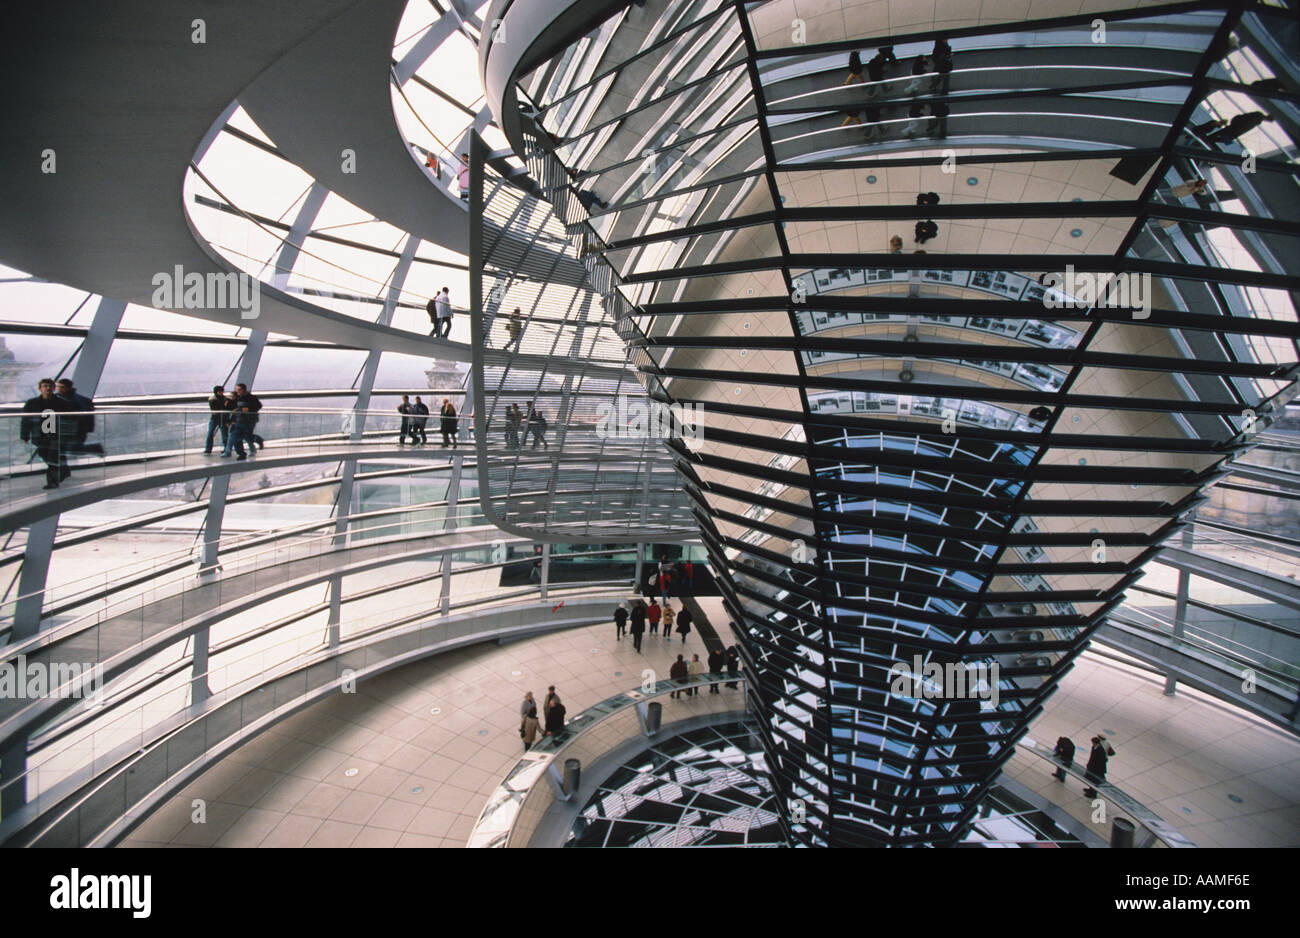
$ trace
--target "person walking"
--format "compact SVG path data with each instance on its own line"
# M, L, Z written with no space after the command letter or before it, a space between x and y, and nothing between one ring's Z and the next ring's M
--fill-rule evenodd
M213 386L212 396L207 401L210 412L209 424L205 442L204 455L212 454L215 434L220 431L223 452L228 451L231 422L231 414L233 410L233 402L226 394L222 385Z
M727 672L729 677L735 678L739 674L740 657L737 647L733 645L728 648L726 657L727 663ZM728 681L726 687L734 689L738 686L736 681Z
M412 438L412 443L414 443L414 436L411 432L411 423L410 416L412 413L412 406L409 401L408 395L402 395L401 400L396 409L401 416L399 436L399 445L404 445L409 434Z
M527 427L533 438L532 449L536 449L540 442L545 449L549 449L545 436L548 424L543 414L530 403L527 421ZM526 432L525 443L527 437Z
M669 595L668 591L670 587L672 578L673 566L668 559L667 554L662 554L659 566L659 587L663 601L666 603Z
M1066 781L1065 769L1071 768L1076 749L1075 745L1070 738L1063 736L1058 738L1054 750L1053 755L1063 764L1063 768L1059 768L1053 773L1053 777L1062 782Z
M1085 778L1094 785L1099 783L1104 782L1107 769L1108 757L1115 755L1113 748L1109 745L1104 736L1098 735L1093 737L1091 741L1092 747L1086 767ZM1087 798L1097 798L1097 790L1090 785L1083 790Z
M630 616L630 629L635 649L640 654L643 635L646 627L646 613L644 605L638 600L632 608Z
M74 439L69 452L103 454L103 447L99 444L86 444L86 437L95 430L94 406L92 400L76 392L73 382L65 377L56 381L56 396L71 404L76 412Z
M535 706L530 706L521 723L520 734L523 741L525 753L529 750L536 740L538 735L542 731Z
M681 640L684 645L689 634L693 620L690 608L684 605L677 617L677 624L676 631L682 636Z
M410 434L413 444L426 445L427 441L426 427L429 411L427 405L423 403L422 398L417 395L415 399L415 403L411 405L411 423Z
M937 223L932 220L925 220L916 222L914 242L922 244L938 236L938 228Z
M449 337L453 319L453 313L450 302L448 287L444 286L434 299L435 313L435 327L432 335L442 338Z
M669 602L665 600L662 614L663 634L671 640L671 633L673 629L676 614Z
M513 344L516 352L520 351L519 343L521 339L523 330L523 322L520 308L516 307L512 312L507 323L507 331L509 336L509 340L503 348L503 351L509 350Z
M652 595L646 615L649 625L650 634L658 634L659 625L661 620L662 610Z
M704 673L705 667L698 654L693 654L692 659L688 666L688 671L690 678L693 682L697 681L699 676ZM688 692L691 697L698 695L698 687L692 685Z
M441 417L440 424L440 429L443 441L441 446L457 448L458 423L456 410L448 398L444 398L440 413Z
M522 414L516 404L511 404L506 408L505 419L506 445L508 450L515 451L520 448L519 429L522 422Z
M903 88L903 93L907 95L916 94L926 83L923 77L931 71L930 60L924 55L918 55L913 61L911 72L913 79Z
M863 66L859 50L854 50L850 52L849 61L849 73L843 84L846 85L863 82Z
M670 669L670 679L676 682L680 685L684 685L688 679L689 671L687 664L684 660L683 655L679 654ZM675 690L670 693L670 698L676 699L683 690Z
M36 455L46 463L46 490L54 489L72 473L67 461L67 452L77 433L76 417L59 415L74 412L75 406L55 395L55 384L52 379L42 378L38 383L38 395L25 401L20 425L20 435L23 443L30 443L35 447Z
M1244 134L1260 125L1268 119L1268 115L1261 111L1256 111L1238 114L1217 130L1205 137L1206 141L1217 145L1234 141Z
M708 662L709 673L715 676L719 676L723 673L726 661L726 655L721 647L715 646L709 651ZM710 685L710 694L716 694L720 693L718 684L714 683Z
M253 395L245 384L241 383L236 385L233 403L233 417L230 441L236 455L236 461L246 460L243 443L247 442L251 451L254 445L253 429L258 421L258 413L262 407L260 400ZM230 452L223 452L222 456L227 456Z
M682 590L681 595L688 596L694 594L694 565L688 558L683 564L683 573Z
M624 633L628 620L628 612L625 603L621 602L616 608L614 614L614 619L616 626L616 641L619 641Z

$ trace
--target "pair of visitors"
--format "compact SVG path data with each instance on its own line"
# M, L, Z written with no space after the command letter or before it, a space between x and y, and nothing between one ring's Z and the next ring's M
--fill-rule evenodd
M449 288L444 286L441 291L428 301L426 308L434 327L429 335L446 339L449 335L451 330L453 315L449 295Z
M38 380L38 395L25 401L20 425L20 436L23 442L34 445L36 455L46 463L46 490L54 489L72 474L67 462L68 449L74 442L79 431L79 423L75 415L76 405L56 395L55 382L48 377Z

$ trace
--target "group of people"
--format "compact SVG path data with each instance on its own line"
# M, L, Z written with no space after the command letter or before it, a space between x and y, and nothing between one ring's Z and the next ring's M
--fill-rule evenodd
M662 622L664 638L670 641L674 630L682 636L681 641L685 644L693 623L693 615L684 604L678 613L667 600L661 607L652 596L649 605L639 598L633 601L630 613L626 602L620 603L615 609L616 641L621 639L625 630L630 633L636 652L641 653L642 639L648 628L649 634L657 636Z
M444 286L441 291L428 301L426 308L433 326L430 336L445 338L449 337L453 319L453 311L450 303L449 288Z
M94 407L91 399L77 393L72 380L43 378L38 381L38 394L24 403L20 427L21 440L34 446L36 455L46 463L44 490L55 489L72 474L67 457L76 453L104 453L102 444L86 442L87 436L95 429Z
M843 85L864 83L864 71L869 82L864 89L866 101L852 103L841 109L845 116L841 126L866 124L866 135L869 140L886 133L882 123L885 119L881 107L872 103L884 94L887 70L894 71L899 62L891 45L879 49L873 58L863 65L860 53L855 50L849 54L849 73ZM903 96L911 96L924 92L941 92L947 75L952 69L952 49L944 38L938 38L930 55L916 55L910 66L910 78L902 88ZM908 112L909 121L902 133L911 137L921 132L926 118L930 124L927 132L938 134L942 120L948 116L949 110L945 103L937 101L910 101Z
M237 383L233 394L226 393L221 385L214 386L208 401L210 417L206 439L204 453L211 455L216 434L220 432L222 443L221 457L228 457L235 453L237 460L245 460L248 455L255 455L257 449L266 447L265 440L255 432L262 404L244 383ZM248 447L248 453L244 452L246 443Z
M739 651L734 645L724 649L716 645L709 651L707 665L709 674L720 677L724 672L729 676L737 677L739 673L740 659ZM698 654L693 654L691 662L685 662L683 655L679 654L670 669L670 678L681 683L689 682L705 672L705 664L701 662ZM696 696L699 687L689 687L683 690L671 692L670 697L675 698L682 695ZM718 683L710 683L710 694L720 694ZM727 681L726 686L732 689L738 688L738 681Z
M409 395L402 395L397 411L401 416L401 424L399 434L399 445L404 445L409 434L412 445L427 445L426 423L430 412L420 396L416 396L414 403L409 402ZM456 448L458 444L458 432L459 418L455 408L448 398L444 398L440 411L440 430L442 437L442 446Z
M679 597L684 597L694 593L694 564L688 559L683 559L674 563L669 561L667 555L663 554L654 577L654 582L664 603L667 604L671 591Z
M524 745L524 751L528 751L535 742L542 738L559 734L563 732L565 724L566 709L562 703L554 685L550 685L540 715L532 691L526 692L520 707L521 720L519 733Z
M1085 777L1091 784L1083 789L1087 798L1097 798L1097 790L1092 786L1105 780L1109 756L1115 756L1115 751L1103 735L1098 734L1091 739L1091 749L1085 771ZM1061 736L1057 741L1053 754L1063 766L1053 773L1053 777L1062 782L1066 781L1065 770L1072 766L1076 747L1069 737Z
M916 243L923 244L938 236L938 225L931 219L917 221L915 226L914 239ZM922 207L933 206L939 204L940 198L938 194L933 192L918 193L916 204ZM901 236L895 235L889 239L889 254L903 254L904 243ZM922 250L917 250L913 253L926 253Z
M505 427L507 450L518 450L526 446L530 437L532 438L532 449L537 449L539 444L545 449L550 449L545 437L549 424L543 413L537 410L534 403L529 403L526 416L517 404L509 404L505 413ZM521 428L523 432L522 444L520 438Z

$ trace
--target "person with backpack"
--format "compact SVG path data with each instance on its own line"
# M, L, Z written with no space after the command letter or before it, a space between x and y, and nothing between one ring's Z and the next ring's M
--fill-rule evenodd
M1094 784L1104 782L1107 769L1108 756L1112 756L1116 753L1103 736L1099 735L1093 737L1091 741L1092 746L1084 777ZM1089 786L1084 789L1085 797L1092 798L1098 797L1095 787Z
M449 288L445 286L433 299L435 326L434 331L430 334L436 337L445 338L449 337L452 325L453 315L449 295Z
M616 641L619 641L624 633L628 620L628 612L625 603L620 602L616 608L614 614L614 619L616 626Z
M1076 749L1075 744L1067 737L1063 736L1058 738L1053 754L1063 765L1063 768L1059 768L1053 773L1053 777L1062 782L1066 781L1065 769L1071 768Z

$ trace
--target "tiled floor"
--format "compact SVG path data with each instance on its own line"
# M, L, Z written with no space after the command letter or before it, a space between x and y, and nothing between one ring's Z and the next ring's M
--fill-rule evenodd
M463 846L487 796L520 754L517 707L526 689L540 700L553 682L571 714L642 681L642 668L654 668L662 678L682 645L647 635L641 656L626 638L616 645L612 623L557 633L505 646L481 645L408 666L359 686L356 694L337 696L287 720L204 774L137 828L125 845L218 846ZM1068 733L1082 746L1095 731L1108 731L1118 754L1110 763L1109 780L1135 795L1202 846L1300 846L1300 742L1190 691L1167 699L1153 676L1087 655L1066 679L1030 735L1044 743ZM1082 812L1082 792L1072 798L1035 765L1017 773L1012 774ZM194 798L206 802L206 823L194 823ZM691 635L686 651L703 651L698 636Z
M1075 758L1086 762L1090 738L1098 732L1108 737L1117 754L1109 760L1106 779L1146 805L1200 847L1300 847L1300 742L1295 735L1273 728L1203 694L1180 687L1174 697L1163 696L1163 681L1144 671L1092 655L1084 655L1029 732L1033 739L1050 750L1058 736L1069 735L1080 748ZM1081 820L1088 819L1090 802L1082 796L1082 784L1073 779L1063 785L1051 779L1046 765L1032 758L1012 761L1007 774L1050 798Z
M283 722L204 774L146 820L127 840L125 845L232 846L463 846L489 793L523 750L518 734L518 706L526 689L540 701L553 682L570 715L643 681L642 669L653 668L662 679L683 647L676 636L670 644L659 636L646 636L640 656L627 637L615 644L613 622L505 645L481 645L408 666L358 686L356 694L339 695ZM194 798L206 803L206 823L194 823ZM684 650L702 652L701 641L692 633Z

